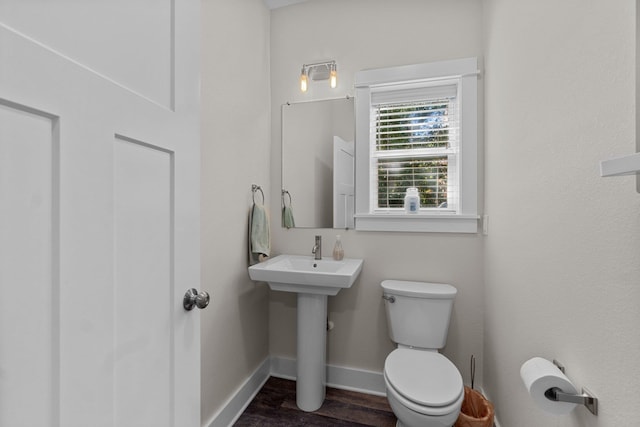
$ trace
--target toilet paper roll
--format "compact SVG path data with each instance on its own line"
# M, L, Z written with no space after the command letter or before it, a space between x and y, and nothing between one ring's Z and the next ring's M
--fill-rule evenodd
M552 401L545 396L545 392L551 388L556 387L567 393L576 394L577 390L570 380L549 360L539 357L534 357L523 364L520 371L521 377L527 390L539 408L547 412L556 415L567 415L578 405L574 403Z

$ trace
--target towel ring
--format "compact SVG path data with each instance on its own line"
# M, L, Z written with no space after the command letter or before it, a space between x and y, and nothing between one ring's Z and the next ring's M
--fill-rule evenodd
M283 206L286 206L285 195L288 195L289 199L289 207L293 206L292 205L292 199L291 195L289 191L284 189L281 191L282 197L282 202Z
M253 184L252 185L252 197L254 205L256 203L255 199L255 195L257 191L261 191L260 192L262 196L262 204L264 204L265 199L263 190L262 189L259 185Z

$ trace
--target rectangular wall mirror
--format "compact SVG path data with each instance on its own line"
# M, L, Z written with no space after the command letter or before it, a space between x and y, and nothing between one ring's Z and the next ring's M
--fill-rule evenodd
M282 197L283 207L291 208L287 215L287 221L282 220L282 225L289 228L294 224L296 228L353 228L354 184L354 136L355 132L354 101L352 97L345 98L284 104L282 110Z

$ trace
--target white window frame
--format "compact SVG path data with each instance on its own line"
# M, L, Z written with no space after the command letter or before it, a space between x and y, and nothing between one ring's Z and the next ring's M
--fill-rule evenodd
M355 230L368 231L441 232L478 233L478 62L476 57L439 62L361 71L356 74L355 82L356 134L356 199ZM370 175L371 149L370 137L371 93L393 85L421 84L451 84L452 79L457 81L461 116L460 130L461 136L458 156L460 197L457 211L446 210L442 212L435 210L422 211L418 214L407 214L394 211L374 209L371 203L372 186L376 185Z

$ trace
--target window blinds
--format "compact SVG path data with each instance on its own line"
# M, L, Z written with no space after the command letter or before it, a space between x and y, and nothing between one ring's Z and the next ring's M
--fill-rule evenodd
M449 82L435 86L419 87L386 88L379 91L371 91L371 182L375 183L371 189L372 208L375 210L403 208L405 192L408 187L418 187L422 209L455 210L458 203L454 196L458 194L458 180L455 172L459 143L459 118L457 96L457 85Z

